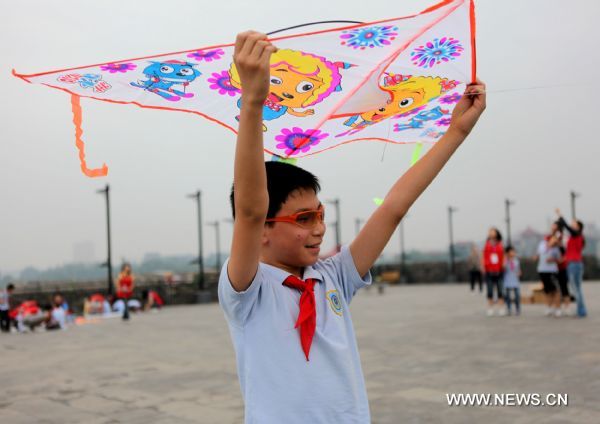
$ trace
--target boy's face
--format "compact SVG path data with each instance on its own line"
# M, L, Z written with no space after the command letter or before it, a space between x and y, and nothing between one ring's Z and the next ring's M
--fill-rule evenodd
M311 228L305 228L289 222L276 222L265 226L263 238L263 253L266 259L274 265L289 271L296 271L300 268L312 265L319 259L320 248L326 228L325 223L321 221ZM317 210L322 204L313 190L296 190L290 194L275 217L288 216L306 210Z

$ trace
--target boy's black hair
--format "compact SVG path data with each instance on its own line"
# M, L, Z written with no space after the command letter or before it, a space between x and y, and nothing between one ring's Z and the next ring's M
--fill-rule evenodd
M15 288L14 284L10 283L6 286L7 291L8 290L14 290Z
M507 245L505 248L505 253L510 253L508 252L513 251L515 250L513 246L511 245Z
M575 221L578 223L579 227L579 233L581 234L583 231L584 225L582 221L578 220Z
M265 163L267 184L267 188L269 199L269 204L267 218L273 218L279 211L291 193L298 189L312 190L317 194L321 188L317 177L311 173L299 167L283 162L278 162L270 161ZM235 218L234 187L232 184L230 199L233 217Z

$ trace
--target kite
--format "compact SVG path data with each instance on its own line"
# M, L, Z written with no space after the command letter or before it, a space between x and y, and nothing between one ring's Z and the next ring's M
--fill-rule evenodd
M437 141L448 128L452 111L468 84L476 80L474 0L445 0L415 15L270 38L279 50L271 56L270 93L263 106L264 151L275 157L293 159L322 152L343 144L360 140L376 140L394 143L421 143ZM225 44L185 51L27 75L13 71L14 75L26 81L62 90L70 94L81 168L85 175L94 177L107 175L108 167L88 168L81 128L82 114L80 98L197 114L236 133L243 93L238 72L232 60L234 44Z

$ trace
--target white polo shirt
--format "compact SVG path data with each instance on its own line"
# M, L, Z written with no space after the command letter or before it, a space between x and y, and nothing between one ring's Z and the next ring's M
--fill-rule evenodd
M308 362L303 354L298 330L294 328L299 312L300 291L282 285L283 281L291 274L273 266L259 262L258 271L249 288L243 292L236 292L232 287L227 274L227 260L223 267L219 282L219 301L227 319L236 354L238 374L245 405L245 424L329 424L333 423L356 424L370 424L369 407L355 335L348 305L357 290L371 283L370 273L363 277L358 274L348 247L343 245L340 253L305 269L303 279L312 278L319 280L315 285L317 322Z

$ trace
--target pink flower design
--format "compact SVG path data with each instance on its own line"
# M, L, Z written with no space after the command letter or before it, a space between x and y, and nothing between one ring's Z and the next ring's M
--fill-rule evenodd
M103 65L99 68L103 71L107 71L113 74L118 72L123 73L133 70L137 68L137 65L136 65L132 63L108 63L110 64Z
M327 133L323 133L319 130L311 129L304 130L298 127L293 127L291 130L286 128L282 129L281 133L275 137L275 140L281 142L275 146L280 149L285 149L285 155L292 156L298 154L299 152L306 153L313 147L330 135Z
M197 61L201 61L210 62L218 60L224 55L224 51L220 48L218 49L203 51L205 50L199 50L195 52L189 54L186 56L192 58Z
M210 84L209 88L213 90L218 90L219 95L228 95L232 97L242 92L236 87L231 84L231 79L228 71L223 71L220 73L212 73L212 77L207 80Z

